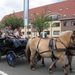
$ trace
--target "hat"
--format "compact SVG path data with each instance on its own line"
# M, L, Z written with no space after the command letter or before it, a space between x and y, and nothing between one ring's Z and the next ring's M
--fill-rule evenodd
M12 24L8 24L8 26L12 26Z

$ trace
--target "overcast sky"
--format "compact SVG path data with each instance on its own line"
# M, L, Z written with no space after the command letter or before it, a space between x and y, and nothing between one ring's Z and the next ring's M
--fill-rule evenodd
M24 0L1 0L0 3L0 20L4 17L2 16L15 12L23 11L23 4ZM49 4L57 2L60 2L64 0L29 0L29 8L34 8L40 6Z

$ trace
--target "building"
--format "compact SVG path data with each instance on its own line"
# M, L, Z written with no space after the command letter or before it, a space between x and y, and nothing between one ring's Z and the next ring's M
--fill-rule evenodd
M31 20L32 20L34 16L34 12L37 13L38 16L45 8L46 6L48 9L46 12L48 13L45 15L51 16L54 20L53 19L52 23L54 26L49 28L48 30L44 30L48 33L48 37L49 36L57 37L58 36L60 32L67 30L75 30L75 7L74 9L75 5L75 0L65 0L61 2L60 2L47 5L35 8L29 9L29 25L26 30L26 37L27 35L32 36L36 36L38 34L36 29L31 25ZM21 12L17 12L14 14L18 17L23 17L23 11L19 11ZM7 16L6 14L5 18Z

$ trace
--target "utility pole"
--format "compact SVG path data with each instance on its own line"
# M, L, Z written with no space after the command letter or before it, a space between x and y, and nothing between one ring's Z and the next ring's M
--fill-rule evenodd
M29 16L29 0L24 0L24 31L25 29L24 34L26 37L27 31L28 22Z

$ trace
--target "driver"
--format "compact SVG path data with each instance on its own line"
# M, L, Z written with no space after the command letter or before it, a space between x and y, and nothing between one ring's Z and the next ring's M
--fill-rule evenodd
M19 40L14 37L14 31L12 30L12 26L13 25L9 24L7 30L6 29L5 34L6 40L7 40L11 42L13 42L14 46L15 47L19 47L21 43L20 42Z

